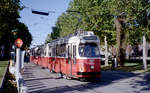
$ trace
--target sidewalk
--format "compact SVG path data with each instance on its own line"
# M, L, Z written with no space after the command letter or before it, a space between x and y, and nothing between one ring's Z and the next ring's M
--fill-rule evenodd
M25 69L24 67L24 73L23 71L22 75L25 81L27 88L28 86L28 91L29 93L31 92L45 89L50 88L52 83L48 83L49 81L50 80L55 79L53 80L57 80L57 76L58 78L57 74L53 74L52 76L52 73L50 73L44 69L44 70L42 69L38 66L34 64L30 63L25 63L24 65Z

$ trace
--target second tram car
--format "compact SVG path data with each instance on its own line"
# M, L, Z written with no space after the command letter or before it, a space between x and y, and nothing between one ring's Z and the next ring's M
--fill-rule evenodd
M98 37L92 32L80 31L70 35L63 38L58 39L54 40L47 44L39 46L36 47L31 49L30 63L31 62L32 62L41 66L44 67L48 68L51 72L52 71L59 73L62 77L64 75L67 79L70 78L80 78L78 79L86 78L90 78L94 77L94 78L102 76L100 75L101 71L100 67L101 63L100 56L100 41Z

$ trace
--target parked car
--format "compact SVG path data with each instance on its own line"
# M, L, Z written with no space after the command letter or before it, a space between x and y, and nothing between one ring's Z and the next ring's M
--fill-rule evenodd
M105 61L105 55L102 54L100 55L101 59L101 64L104 65Z
M101 59L101 64L104 65L105 63L105 55L103 54L100 55ZM112 56L110 55L108 55L108 62L110 63L112 60Z

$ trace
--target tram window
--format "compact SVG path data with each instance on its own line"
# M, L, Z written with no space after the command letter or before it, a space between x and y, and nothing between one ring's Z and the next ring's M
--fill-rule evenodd
M73 63L76 64L76 45L73 45Z
M42 56L46 56L46 52L47 51L43 50L44 51L44 55Z
M56 56L63 57L67 56L66 55L66 44L60 44L62 45L57 45L56 48Z
M71 55L70 54L70 46L68 46L68 64L70 64Z
M41 56L43 56L43 49L41 49Z
M41 49L38 49L37 54L39 56L41 56Z
M69 57L70 56L69 53L69 49L70 47L68 45L68 52L67 50L68 56Z
M45 56L48 56L46 54L47 52L45 50Z
M61 57L65 57L66 55L66 45L64 44L63 43L60 47L60 55Z
M68 57L70 57L71 59L72 55L72 51L70 50L72 50L70 46L68 46Z
M86 44L80 44L79 47L79 55L82 57L99 57L100 55L98 46L96 44L88 43Z
M43 56L45 56L45 50L43 48Z
M52 48L52 56L55 56L56 55L56 51L55 48Z
M52 56L52 47L49 46L49 54L48 52L49 56Z
M70 50L72 50L70 46L67 48L69 49L68 51L68 55L71 59L72 55L72 51Z
M60 46L56 45L56 56L59 56L59 47Z
M49 51L49 56L53 56L51 54L51 51Z

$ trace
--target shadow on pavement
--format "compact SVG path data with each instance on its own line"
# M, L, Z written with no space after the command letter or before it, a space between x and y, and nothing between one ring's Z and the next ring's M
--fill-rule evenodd
M150 93L150 73L146 73L148 74L144 74L144 76L142 76L140 77L144 80L137 80L132 84L133 86L131 87L136 88L138 88L138 86L142 86L142 88L138 91L134 92L136 93L140 93L142 91L143 92L144 91L149 91ZM146 92L146 93L147 93L148 92ZM143 74L142 74L142 75L143 75Z
M99 78L96 83L88 82L85 84L81 84L73 86L69 86L65 85L63 86L50 88L46 88L34 91L31 92L34 93L62 93L66 92L70 93L68 92L73 92L77 93L78 91L83 92L84 92L90 89L91 90L93 90L97 93L98 92L100 92L95 90L94 89L96 88L106 86L113 83L118 81L119 80L128 78L133 77L139 74L129 73L127 73L119 71L120 72L116 71L104 71L106 72L102 72L102 74L101 81Z
M79 91L81 92L85 92L89 90L91 90L95 92L95 93L99 93L100 92L95 89L97 88L107 86L120 81L121 80L122 80L134 77L140 77L140 73L135 74L135 73L124 72L120 71L103 71L102 73L102 77L97 79L97 82L89 82L81 83L80 81L74 80L68 80L66 83L66 84L56 87L49 87L44 84L43 81L46 82L48 82L48 80L52 80L56 81L61 78L55 77L51 77L49 76L45 77L27 78L26 83L29 88L29 93L62 93L66 92L70 93L71 92L78 93ZM131 81L131 87L139 88L136 86L144 86L141 90L137 91L134 92L136 93L140 93L142 91L147 90L145 91L150 91L150 74L145 74L140 78L143 78L143 80L136 81L139 79L135 80L130 80L134 82L132 83ZM72 86L68 84L67 86L67 82L72 82L74 81L79 85L72 85ZM29 72L32 70L29 71L27 71L23 74L27 73L26 74L25 76L31 75L35 75ZM33 71L35 71L34 69ZM47 81L44 81L45 80Z
M44 78L40 78L28 79L24 80L27 81L31 81L36 80L40 80L53 79L62 79L58 77L59 78L49 77L45 77Z

